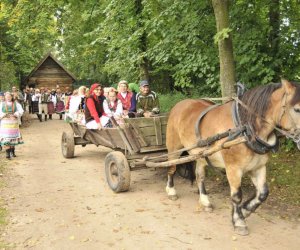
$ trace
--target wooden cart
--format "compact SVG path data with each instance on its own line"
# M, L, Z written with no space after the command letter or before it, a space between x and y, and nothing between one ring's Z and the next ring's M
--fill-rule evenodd
M177 159L168 161L166 146L166 130L168 115L146 118L131 118L125 119L125 123L119 126L113 118L112 121L114 128L105 128L101 130L89 130L82 126L75 123L70 123L73 132L63 132L61 141L62 153L65 158L70 158L74 157L75 144L84 146L90 144L105 146L115 150L107 154L105 161L105 173L108 184L115 193L126 191L130 188L130 170L148 167L168 167L174 164L185 164L194 161L200 157L205 157L225 148L228 148L234 145L245 142L243 137L227 142L224 144L211 147L205 147L196 155L190 155ZM183 154L187 149L180 150ZM197 143L194 148L198 147Z
M89 130L82 126L75 123L70 123L73 131L67 132L63 132L61 141L62 153L65 158L70 158L74 157L75 145L80 145L84 146L90 144L105 146L115 150L109 153L105 159L105 170L107 182L113 191L117 192L128 191L130 184L130 170L145 167L144 158L156 156L166 152L166 135L167 115L148 118L135 118L125 119L125 123L120 126L113 120L114 128L105 128L101 130ZM161 161L167 161L166 156L158 160Z

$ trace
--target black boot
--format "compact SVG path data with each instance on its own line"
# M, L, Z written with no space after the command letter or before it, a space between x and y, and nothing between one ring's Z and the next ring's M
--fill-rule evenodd
M52 120L52 114L49 114L49 119Z
M10 155L11 149L10 148L8 149L6 149L6 157L7 159L11 159L11 153Z
M37 114L39 121L42 122L42 115L38 114Z
M16 157L15 152L15 147L12 147L11 150L11 157Z
M47 121L47 115L45 115L45 121Z
M59 115L60 120L62 120L62 114Z
M2 146L0 144L0 151L2 151Z

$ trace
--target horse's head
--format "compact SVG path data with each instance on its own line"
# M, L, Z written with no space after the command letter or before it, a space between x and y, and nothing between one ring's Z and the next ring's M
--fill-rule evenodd
M300 129L300 85L295 83L293 83L283 79L282 82L282 91L281 89L282 94L279 101L280 103L280 111L278 114L278 125L284 129L290 131L296 129Z
M282 93L277 98L279 106L280 105L279 109L277 113L277 125L283 129L294 135L300 135L300 85L294 82L290 82L282 78L282 86L280 92ZM300 149L300 141L295 141L299 149Z

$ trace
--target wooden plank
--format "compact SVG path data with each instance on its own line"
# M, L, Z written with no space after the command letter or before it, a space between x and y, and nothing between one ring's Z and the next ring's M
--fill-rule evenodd
M142 132L139 127L134 124L131 124L130 127L132 128L135 135L139 142L142 147L148 146L148 144L144 137Z
M117 130L125 145L126 145L126 149L128 150L130 154L134 154L134 151L127 138L123 130L116 121L114 117L110 117L110 121L111 121L114 127L116 127Z
M110 130L107 129L103 129L103 130L106 134L113 146L115 149L117 146L117 145L112 136L111 135L112 133L108 131Z
M144 137L149 136L151 136L156 135L156 131L155 126L152 125L152 127L146 127L140 128L140 130L142 133ZM161 123L161 134L166 135L166 125L162 125Z
M124 119L126 123L133 124L134 124L140 127L149 127L153 126L153 121L155 117L146 118L142 117L143 118L130 118ZM167 124L168 116L158 116L160 119L162 124L166 125Z
M162 134L161 121L159 117L154 117L154 123L155 133L156 141L156 145L162 145Z
M91 144L91 142L84 139L80 137L74 137L75 145L82 145Z
M141 153L151 152L158 151L165 151L167 149L165 145L160 145L162 146L154 146L142 147L140 150Z
M139 152L140 148L140 145L137 139L133 134L132 129L129 128L128 124L124 124L128 126L124 126L123 129L123 130L130 144L131 145L134 152Z
M146 146L157 146L156 136L154 135L152 136L150 136L144 137L148 145ZM160 145L165 145L166 143L166 135L162 135L162 144Z

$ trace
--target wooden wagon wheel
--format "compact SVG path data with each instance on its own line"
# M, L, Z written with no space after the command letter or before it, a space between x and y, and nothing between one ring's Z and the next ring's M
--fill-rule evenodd
M61 145L62 153L65 158L72 158L74 157L75 143L73 132L63 132L62 136Z
M115 151L108 154L105 159L105 171L107 182L110 187L113 191L117 193L126 191L129 189L130 185L130 170L128 162L126 158L123 153Z

